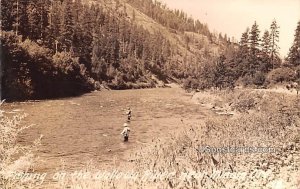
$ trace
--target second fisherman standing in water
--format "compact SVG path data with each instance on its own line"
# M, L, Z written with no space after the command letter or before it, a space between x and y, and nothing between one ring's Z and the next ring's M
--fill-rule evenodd
M129 107L126 113L128 121L130 121L131 120L132 112L130 108L131 107Z

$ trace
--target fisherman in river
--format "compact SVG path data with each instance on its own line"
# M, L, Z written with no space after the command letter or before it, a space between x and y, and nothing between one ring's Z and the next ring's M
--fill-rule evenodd
M130 108L129 107L126 113L128 121L130 121L131 120L132 112Z
M122 130L121 135L123 135L124 139L124 142L128 142L129 137L130 129L128 126L128 123L124 123L123 127L124 126L123 132Z

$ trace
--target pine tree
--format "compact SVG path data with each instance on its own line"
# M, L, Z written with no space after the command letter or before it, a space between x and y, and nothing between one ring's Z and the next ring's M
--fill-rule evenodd
M9 22L13 21L12 22L11 25L16 35L25 34L24 31L26 31L27 27L27 22L26 7L28 3L26 0L13 0L13 2L11 2L7 3L12 5L11 7L9 6L11 12L7 13L10 14ZM1 11L1 17L2 15L2 9ZM2 2L1 0L1 4L2 6ZM6 11L5 8L4 11ZM2 18L1 21L3 20ZM8 9L7 11L9 11Z
M20 19L20 0L14 0L13 4L12 17L14 18L13 27L16 35L18 35L19 31Z
M61 32L60 37L60 42L62 43L65 50L68 51L72 50L73 39L74 35L74 22L72 12L72 4L73 4L72 0L64 0L63 4L62 5L62 19L60 31Z
M262 51L262 64L260 68L260 71L266 72L269 71L272 66L271 61L270 55L271 53L271 40L269 31L266 30L263 35L262 40L262 45L261 43Z
M104 77L107 70L106 65L103 58L101 58L101 49L99 41L95 35L93 42L93 46L91 58L92 71L91 69L92 75L96 80L100 81L105 78Z
M221 55L217 61L214 70L213 82L215 85L215 87L220 88L220 89L226 87L233 87L234 83L233 75L227 64L226 66L226 57L223 55Z
M59 41L60 34L61 20L61 2L59 1L51 1L51 3L49 6L48 27L47 25L47 35L46 40L48 45L51 49L55 49L55 52L58 52L60 48L58 48L62 45L58 43Z
M214 82L216 87L218 88L222 88L223 85L225 80L226 71L225 60L226 60L225 56L221 56L217 62L216 61L216 65L214 73L214 78L213 82Z
M74 22L77 23L79 22L80 18L80 13L84 11L83 8L83 6L81 0L76 0L74 1L73 10L73 14Z
M300 66L300 21L299 21L296 29L294 39L293 44L289 51L287 59L291 65L292 65L296 67L296 66Z
M279 40L279 26L277 24L276 20L274 20L271 25L270 30L270 43L271 53L270 51L271 58L270 56L272 66L274 69L275 65L275 60L276 60L280 59L278 58L279 54L279 48L278 44Z
M29 29L29 36L30 38L35 40L39 38L40 36L40 28L38 27L39 25L40 17L38 7L37 0L31 0L27 8L28 20L29 26L28 31Z
M255 72L258 70L259 64L259 57L258 59L259 47L260 38L259 36L260 32L257 25L256 20L252 27L250 33L249 41L250 43L250 61L248 66L248 70L251 76L253 77Z
M250 43L250 51L253 56L257 56L258 50L259 52L258 46L259 48L260 36L259 38L260 32L258 28L258 24L257 26L256 20L252 27L250 33L249 41Z
M39 10L40 16L39 26L38 26L40 29L40 39L43 39L41 40L46 41L47 35L47 28L49 24L48 22L49 10L51 3L50 1L46 0L39 0L38 3Z
M98 23L95 22L96 19L94 15L96 14L94 9L91 8L87 5L83 5L81 1L82 0L76 0L73 5L72 12L73 17L74 21L74 32L72 44L74 48L74 55L80 57L80 63L84 64L86 68L90 71L91 71L91 55L92 49L93 33L95 33L94 28Z
M262 51L264 54L269 56L271 51L270 49L271 47L271 40L269 31L266 30L263 35L262 40L262 45L261 43L262 49Z
M13 26L14 18L12 15L13 15L13 2L12 4L11 0L1 0L1 29L5 31L9 31L13 30Z
M248 54L249 50L249 30L251 29L247 28L246 30L242 35L240 42L240 49L245 55Z

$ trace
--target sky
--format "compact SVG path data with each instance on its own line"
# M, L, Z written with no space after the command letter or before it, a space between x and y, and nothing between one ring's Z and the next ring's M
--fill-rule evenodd
M250 29L255 20L257 23L262 36L265 30L269 30L271 23L275 19L280 28L279 27L280 36L279 40L280 52L280 57L286 57L289 50L294 40L295 30L297 26L297 22L300 21L300 0L159 0L168 5L169 8L182 10L194 18L199 20L203 23L207 23L211 31L221 33L224 35L226 33L228 37L233 37L237 40L240 40L242 34L248 26Z

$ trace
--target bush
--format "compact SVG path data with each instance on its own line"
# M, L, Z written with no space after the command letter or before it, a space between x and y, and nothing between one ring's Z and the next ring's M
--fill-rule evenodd
M272 84L276 83L289 82L294 80L295 78L295 71L293 69L286 67L281 67L283 68L278 68L271 71L267 76L267 81Z
M184 80L183 84L183 88L186 90L191 89L197 89L199 87L199 83L197 79L190 77L188 77L188 78Z
M3 74L2 83L3 97L4 99L13 100L38 99L59 97L72 96L80 94L83 92L87 92L93 89L93 87L86 75L86 70L85 66L78 63L78 59L73 57L68 53L57 53L53 57L50 50L41 46L34 42L27 39L22 43L17 36L10 32L3 32L1 38L3 50Z
M260 86L264 84L265 82L265 74L262 72L257 72L254 76L253 80L253 84L258 85L256 86Z
M19 46L17 41L21 40L11 32L2 32L1 41L2 48L1 57L2 58L1 63L3 74L2 81L1 85L3 98L25 99L29 98L33 95L34 91L32 87L32 81L30 77L28 65L29 56L24 49Z

